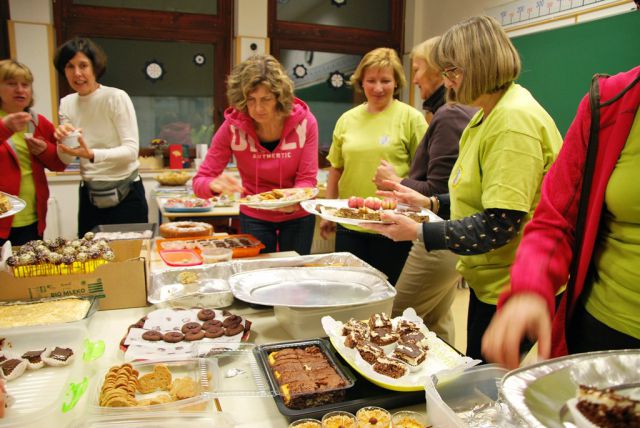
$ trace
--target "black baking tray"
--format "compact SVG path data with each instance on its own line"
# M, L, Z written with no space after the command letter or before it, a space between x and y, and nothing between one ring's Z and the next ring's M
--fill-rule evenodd
M91 230L95 233L100 232L143 232L149 230L152 232L151 237L145 239L152 239L156 236L157 224L155 223L127 223L123 224L116 224L98 225Z
M346 390L346 396L343 401L325 405L299 410L288 408L280 395L274 395L274 399L279 412L286 417L289 422L304 418L312 418L321 419L323 415L331 411L341 410L350 412L354 414L361 408L367 406L376 406L388 409L392 409L421 403L425 403L425 391L402 392L385 389L375 385L359 374L348 369L345 361L335 350L329 341L324 339L317 339L312 342L320 341L340 368L354 376L355 384L350 388ZM291 347L299 347L311 341L292 341L260 346L254 349L254 354L266 376L271 379L272 374L268 364L268 353L280 348ZM274 390L277 391L277 385Z

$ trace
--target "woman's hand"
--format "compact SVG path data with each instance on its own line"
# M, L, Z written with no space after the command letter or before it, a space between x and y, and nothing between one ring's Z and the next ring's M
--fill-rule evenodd
M93 161L94 157L94 153L86 144L82 135L78 136L79 147L70 148L63 143L58 144L59 149L64 153L69 155L87 159Z
M325 240L329 239L330 235L336 232L336 225L335 223L325 219L320 220L320 236Z
M54 135L57 141L62 141L63 139L74 131L75 131L75 127L73 125L69 124L62 124L57 127L54 132Z
M2 120L5 127L6 127L14 133L21 131L25 129L27 124L31 119L31 115L26 112L17 112L6 115Z
M209 187L212 192L219 194L224 194L231 195L235 193L241 193L243 190L242 186L239 180L232 176L226 173L222 173L217 177L210 182Z
M44 140L39 139L35 138L31 137L33 138L25 138L29 152L35 156L37 156L44 152L46 150L47 144Z
M376 186L380 190L394 190L384 181L389 181L397 183L401 183L401 178L397 175L393 166L389 164L386 160L382 159L379 166L377 167L375 175L372 180Z
M419 208L430 207L430 202L428 197L408 187L396 182L389 180L384 180L384 187L390 190L380 190L376 192L377 195L385 197L394 198L400 203L410 206Z
M411 241L416 239L418 235L418 228L423 226L404 215L396 214L390 211L383 211L380 216L383 221L390 222L385 224L375 223L360 223L359 226L363 228L375 231L395 241Z
M551 319L548 307L545 299L536 293L523 293L512 296L494 316L482 339L482 354L490 361L498 363L510 369L518 368L520 361L520 345L526 335L530 340L538 339L538 353L541 358L548 358L550 354L551 342Z

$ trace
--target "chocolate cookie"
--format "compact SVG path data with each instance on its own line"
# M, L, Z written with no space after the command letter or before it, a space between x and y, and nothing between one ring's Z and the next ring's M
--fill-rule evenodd
M152 341L158 341L163 339L163 334L158 331L154 330L147 330L142 334L142 338L145 340Z
M202 329L205 330L207 330L211 328L212 327L223 327L222 321L218 320L208 320L210 321L205 321L202 325Z
M235 326L239 325L242 321L242 317L241 317L237 315L231 315L224 319L223 324L224 327L228 327Z
M184 339L184 335L182 333L175 331L170 331L172 332L168 332L163 335L163 339L165 342L172 343L176 343L181 341Z
M187 341L195 341L203 339L205 337L205 333L203 330L199 330L196 332L189 332L185 334L184 339Z
M224 333L227 336L233 336L238 334L244 331L244 328L242 324L236 324L229 327L226 327Z
M211 309L203 309L198 312L197 316L199 320L203 321L207 321L212 320L215 318L215 311Z
M188 333L197 333L201 331L203 326L199 323L195 322L188 322L182 326L181 330L185 335Z
M225 329L221 326L214 326L204 331L205 337L210 338L216 338L220 337L225 334Z

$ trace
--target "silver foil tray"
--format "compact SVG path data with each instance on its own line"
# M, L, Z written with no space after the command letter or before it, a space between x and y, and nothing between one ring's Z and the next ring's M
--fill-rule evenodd
M512 410L532 427L552 427L561 428L573 426L573 420L566 405L567 401L576 397L578 383L601 388L610 387L618 390L629 389L625 386L635 385L638 391L637 384L640 380L640 349L630 350L604 351L578 354L557 358L511 371L503 378L500 386L501 394Z
M228 280L232 275L244 272L249 272L261 269L302 267L311 268L315 267L339 271L345 269L355 269L361 272L365 272L365 277L376 276L386 287L386 295L380 295L374 298L381 300L395 295L395 290L386 280L386 276L365 262L353 255L345 252L302 256L262 259L237 259L227 262L184 268L174 268L152 273L148 286L148 302L160 306L197 306L222 307L230 305L234 299L231 291L217 291L217 283L213 280ZM199 279L198 283L185 286L178 279L178 275L185 271L190 271L196 273ZM309 307L328 306L323 304L309 305L305 304L300 307ZM341 305L351 305L355 303L340 302ZM363 303L367 303L374 300L367 300ZM373 277L368 280L373 282Z
M387 299L395 295L395 291L384 278L366 268L348 267L282 267L261 269L235 274L229 280L234 296L246 302L267 305L305 308L349 306L375 302Z

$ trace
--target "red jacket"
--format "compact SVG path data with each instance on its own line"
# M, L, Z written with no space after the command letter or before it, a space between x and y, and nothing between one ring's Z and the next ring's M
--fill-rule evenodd
M591 116L589 97L585 96L579 105L577 114L567 134L558 157L543 181L540 201L532 219L524 229L524 234L511 270L511 288L502 294L499 301L499 307L513 294L523 292L534 292L546 298L550 313L554 314L554 294L561 286L567 283L572 259L576 222L589 135ZM588 269L593 253L603 206L606 187L630 132L640 101L640 83L637 83L617 101L601 109L599 140L592 186L585 221L584 240L579 258L572 301L567 303L565 294L553 319L552 342L552 357L567 354L565 331L565 320L570 316L584 288ZM626 72L599 79L600 93L600 104L610 100L630 84L640 73L640 66Z
M34 137L47 141L47 147L44 152L37 156L31 155L31 163L35 185L38 222L38 232L41 236L45 231L46 221L47 204L49 192L45 171L45 167L53 171L63 171L67 165L61 161L58 156L53 124L42 115L38 115L37 126L34 132ZM0 119L0 173L3 177L0 181L0 191L14 195L19 195L21 172L18 157L7 140L12 136L13 132L6 127ZM6 239L10 233L13 216L0 219L0 238Z

